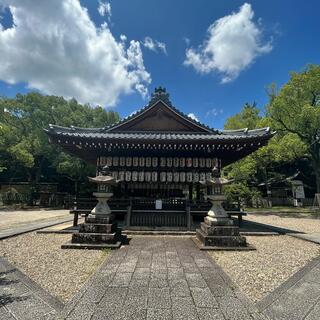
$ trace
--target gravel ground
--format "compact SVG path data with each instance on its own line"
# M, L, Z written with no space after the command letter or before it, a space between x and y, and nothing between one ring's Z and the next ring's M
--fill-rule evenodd
M247 220L267 224L274 225L274 226L286 228L298 231L307 233L311 233L320 232L320 219L306 218L298 218L290 217L289 214L282 215L264 214L257 214L249 213L244 219Z
M320 254L320 246L315 244L291 237L287 236L271 236L261 237L247 236L247 241L256 247L257 251L250 251L210 252L210 254L245 294L253 301L258 301L281 284L311 260Z
M73 217L69 214L69 210L53 210L37 209L32 210L0 210L0 230L5 230L18 227L25 226L29 225L30 223L43 222L47 220L60 219L67 218L71 218Z
M86 280L101 264L105 259L108 253L106 251L86 250L69 250L60 248L60 245L70 240L71 235L40 234L30 233L7 239L0 241L0 255L4 256L13 264L37 283L52 294L66 302L78 291Z

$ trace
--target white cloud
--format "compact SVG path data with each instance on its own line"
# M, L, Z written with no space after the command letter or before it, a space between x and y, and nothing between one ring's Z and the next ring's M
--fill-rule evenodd
M215 117L223 113L223 109L211 108L213 109L208 110L206 113L206 117L210 117L211 116Z
M145 47L155 52L158 52L158 49L164 53L165 54L167 54L166 45L165 43L155 40L150 37L145 37L143 44L144 46Z
M74 97L81 102L111 106L116 104L120 94L128 94L136 90L143 95L147 95L147 87L151 80L150 74L145 69L139 41L131 40L127 45L121 40L117 41L112 34L106 23L97 28L88 15L87 9L81 6L79 0L0 0L0 5L10 8L14 23L11 27L6 29L0 24L0 79L10 84L26 82L29 88L33 88L47 94L61 95L67 98Z
M249 3L244 3L237 12L221 18L214 22L208 29L208 37L198 49L190 48L186 49L186 59L183 64L193 66L195 70L203 74L207 74L213 72L219 72L222 76L222 84L233 80L247 67L254 61L257 56L270 52L272 48L271 42L262 43L262 33L261 24L253 22L254 13Z
M98 11L99 13L102 17L107 16L110 21L110 19L112 14L111 9L111 4L108 2L103 2L100 0L99 1Z
M188 117L194 120L199 122L199 120L195 114L194 113L190 113L189 112Z

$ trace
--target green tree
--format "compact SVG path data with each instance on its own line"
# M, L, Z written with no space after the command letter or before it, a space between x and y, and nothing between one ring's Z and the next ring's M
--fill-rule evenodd
M36 184L42 178L46 180L46 173L49 168L54 168L57 172L68 176L72 178L83 176L91 168L80 160L65 154L57 147L48 143L48 138L42 129L49 127L49 123L65 126L73 125L83 127L103 127L119 120L119 115L113 111L107 111L100 107L93 108L88 105L81 105L75 99L67 100L61 97L51 96L45 96L35 92L24 95L18 94L14 99L4 97L0 98L0 166L4 174L9 171L13 177L17 171L22 176L26 176L29 182Z
M241 111L235 115L228 118L224 126L224 129L243 129L241 128L255 129L259 121L261 120L260 111L257 107L256 103L254 101L253 104L246 103Z
M257 185L262 182L268 185L269 180L280 175L273 168L282 165L287 165L304 156L306 149L304 144L296 134L280 132L269 141L268 145L261 148L252 154L237 162L225 168L225 172L229 178L233 178L236 182L244 185L240 190L250 190L244 187L250 184ZM244 128L253 129L261 127L270 127L272 124L272 120L265 116L260 116L260 112L255 103L251 105L247 103L239 113L227 119L225 129L237 129ZM236 190L231 185L230 190Z
M272 91L270 95L271 96L270 103L267 108L267 115L272 119L272 124L276 130L282 133L289 133L299 138L304 144L306 153L311 162L316 179L317 192L320 193L320 65L308 65L301 73L293 72L288 83L284 85L278 93Z

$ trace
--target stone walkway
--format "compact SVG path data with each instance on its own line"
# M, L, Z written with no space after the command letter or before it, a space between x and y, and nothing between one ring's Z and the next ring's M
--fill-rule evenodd
M320 319L320 256L306 265L305 267L301 269L284 283L265 298L256 304L258 308L265 315L271 319L291 320L295 319L304 320L316 320Z
M86 319L96 320L101 319L116 320L136 319L160 320L179 319L183 320L204 319L220 320L227 319L264 319L238 289L234 288L232 282L220 268L206 253L199 250L190 238L172 238L168 237L148 238L133 238L128 246L116 251L112 255L95 275L82 289L66 307L59 319Z
M312 242L318 244L320 244L320 233L308 233L304 234L287 234L294 237L299 238L303 240Z
M2 257L0 257L0 320L48 320L55 319L58 311L62 310L63 305L60 301L49 294L29 278L10 264Z
M132 239L129 245L114 252L65 307L59 300L53 297L0 256L0 319L11 320L97 320L101 319L116 320L139 319L156 320L191 320L195 319L230 320L240 319L247 320L286 320L313 320L320 319L320 257L314 259L292 277L261 301L254 305L236 288L230 279L224 272L205 252L198 249L189 237L138 237Z

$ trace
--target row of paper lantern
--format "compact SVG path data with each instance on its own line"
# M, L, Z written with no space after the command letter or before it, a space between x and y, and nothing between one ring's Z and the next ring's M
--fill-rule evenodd
M102 157L98 158L97 163L98 166L102 166L107 165L110 167L126 167L163 167L189 167L212 168L215 166L219 166L219 161L215 157L214 159L208 158L200 158L168 157L125 157L109 156L107 157Z
M146 171L147 172L141 171L112 171L112 176L116 179L121 181L144 182L196 182L203 181L212 177L211 172L206 172L208 173L202 172L201 173L195 172L168 172Z

